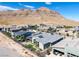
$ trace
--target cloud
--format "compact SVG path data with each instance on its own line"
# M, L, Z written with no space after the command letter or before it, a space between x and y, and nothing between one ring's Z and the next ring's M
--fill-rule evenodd
M7 6L0 5L0 11L4 11L11 10L18 10L18 9Z
M45 2L45 4L49 5L53 4L50 2Z
M34 6L26 5L24 5L25 7L32 10L36 10Z
M36 8L34 6L26 5L24 5L25 7L33 9Z
M36 10L34 6L29 5L25 5L21 3L18 4L21 6L23 6L27 8L32 10Z
M23 6L23 4L21 3L17 3L21 6Z

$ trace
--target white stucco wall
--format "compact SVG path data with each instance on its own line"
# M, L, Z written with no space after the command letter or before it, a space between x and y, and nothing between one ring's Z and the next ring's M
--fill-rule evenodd
M36 38L32 37L32 43L34 43L34 39Z
M44 49L44 45L43 44L39 42L39 48L43 50Z
M11 34L12 38L14 38L14 33L12 31Z
M39 42L39 48L43 50L44 49L44 45L43 44ZM33 37L32 39L32 43L34 43L34 39L37 39Z

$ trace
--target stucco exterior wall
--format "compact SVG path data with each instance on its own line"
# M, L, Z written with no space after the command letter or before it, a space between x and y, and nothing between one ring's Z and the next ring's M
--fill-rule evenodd
M43 50L44 49L44 45L43 44L39 42L39 48Z

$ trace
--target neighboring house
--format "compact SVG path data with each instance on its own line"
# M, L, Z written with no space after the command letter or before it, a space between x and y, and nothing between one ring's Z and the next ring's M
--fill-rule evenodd
M17 26L6 26L8 27L3 27L3 31L10 32L19 30L22 29L17 27Z
M13 25L11 26L3 27L2 31L11 32L16 32L22 30L27 29L27 28L26 24L25 26L21 26Z
M9 32L16 32L21 30L21 28L17 28L13 27L9 29Z
M54 54L62 56L63 55L66 57L79 57L79 38L76 38L72 39L72 37L69 37L62 40L62 41L52 46L52 53L54 53Z
M40 31L47 32L48 29L51 28L56 29L56 27L52 25L42 25L38 27L39 32Z
M44 27L40 26L38 29L39 31L43 31L47 32L47 29L50 27Z
M53 34L53 35L49 33L41 32L43 33L37 33L27 38L32 40L32 43L36 43L39 48L43 50L44 49L48 48L62 40L63 40L63 37L57 34Z
M77 31L79 31L79 26L76 26L75 29Z
M75 35L78 39L79 37L79 26L76 26L75 29L76 35Z
M33 32L29 31L25 31L21 30L16 32L11 32L12 39L13 38L15 38L17 36L24 35L26 37L32 35Z
M2 31L4 31L8 32L8 28L10 27L3 27Z

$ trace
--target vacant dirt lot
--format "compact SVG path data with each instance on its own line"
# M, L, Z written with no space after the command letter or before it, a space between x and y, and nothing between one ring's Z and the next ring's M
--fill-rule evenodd
M30 51L26 49L19 44L15 42L11 39L6 36L0 32L0 57L21 57L22 56L26 57L30 57L37 56L35 55ZM26 55L25 53L26 51Z

